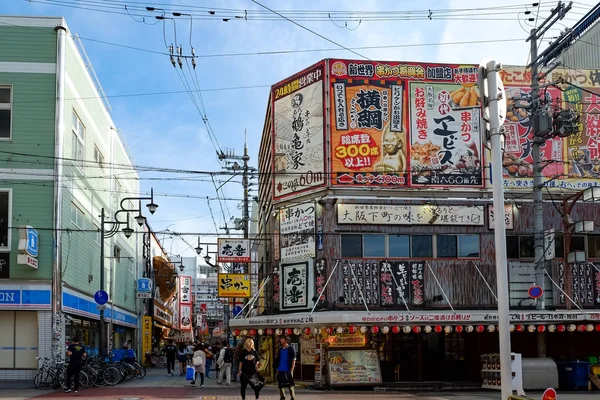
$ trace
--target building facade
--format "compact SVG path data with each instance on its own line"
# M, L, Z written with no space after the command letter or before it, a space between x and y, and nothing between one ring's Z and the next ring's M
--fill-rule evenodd
M372 382L415 381L471 381L481 385L481 355L498 352L496 275L492 201L489 148L483 129L477 65L324 60L272 87L259 155L259 222L268 239L260 255L271 264L261 271L263 280L269 279L257 316L230 321L234 334L256 336L264 352L273 352L273 337L287 333L301 352L299 377L335 385L347 385L369 378ZM536 271L532 190L531 127L527 113L515 106L515 98L526 99L531 78L523 67L506 67L500 74L507 92L508 104L503 165L506 202L502 214L505 221L510 292L512 351L529 358L584 359L600 333L600 272L596 248L600 230L579 232L574 221L594 221L597 228L600 205L582 201L578 194L599 182L595 167L600 161L593 139L594 124L584 118L576 137L552 137L543 148L545 185L544 198L545 260ZM585 115L592 116L587 107L600 107L600 101L581 89L548 87L548 102L563 108L582 106L570 103L569 93L581 96ZM345 356L359 358L371 375L349 377L338 371ZM585 261L570 258L577 252L585 252ZM580 168L584 154L590 167ZM589 80L585 85L590 91L597 85Z
M0 57L0 90L2 97L0 108L1 142L0 170L2 175L0 210L2 214L2 273L0 281L1 311L3 344L1 352L0 379L30 379L38 366L35 357L64 356L65 345L75 336L79 337L92 354L97 354L99 345L99 313L93 296L100 288L100 214L104 207L108 220L112 220L124 197L139 195L138 177L124 141L116 129L96 82L90 73L91 65L80 42L70 31L62 18L27 17L4 17L0 18L1 41L5 50ZM134 288L141 265L142 236L138 233L129 239L119 233L105 242L104 287L109 296L105 312L109 342L112 348L121 348L126 341L137 342L138 310Z

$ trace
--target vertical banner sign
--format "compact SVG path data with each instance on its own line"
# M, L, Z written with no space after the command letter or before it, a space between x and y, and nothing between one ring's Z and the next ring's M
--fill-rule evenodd
M572 277L572 290L573 288L572 296L574 301L582 307L589 307L595 305L598 294L594 293L597 282L595 282L596 271L592 263L572 263L570 265Z
M315 204L311 202L285 208L280 210L280 250L281 261L288 261L301 259L312 258L316 256L315 239L315 222L316 218L315 211Z
M273 284L272 282L273 288L273 309L275 310L279 310L281 296L280 295L281 287L280 268L277 264L273 268Z
M180 304L180 311L179 315L180 321L180 330L184 331L188 331L192 329L192 323L191 306L189 305Z
M350 276L349 275L350 285L350 304L353 305L357 305L358 303L358 297L357 288L358 290L356 279L356 261L350 261L349 264L350 272L349 270Z
M218 238L218 245L217 262L249 263L251 261L249 239L227 238Z
M319 259L315 261L315 285L316 293L319 297L319 300L325 300L326 296L325 289L326 291L325 285L327 277L326 276L326 259Z
M564 293L566 288L566 272L565 265L564 263L560 263L557 268L558 281L558 285L561 290L559 291L558 295L560 304L566 304L566 297Z
M144 356L148 353L152 351L152 316L143 316L142 321L142 352Z
M475 83L466 83L462 85L453 83L432 83L410 82L411 131L411 182L412 186L431 185L449 187L482 187L484 183L483 178L483 164L480 134L481 115L479 91ZM476 68L462 68L471 76L476 80L478 72Z
M324 63L321 62L284 81L273 86L271 91L273 122L274 177L274 199L279 199L318 187L323 186L325 182L324 173L324 165L325 161L324 152Z
M369 307L372 303L372 291L371 268L371 263L367 262L366 261L364 268L364 284L362 285L366 303Z
M410 265L411 270L410 273L410 290L411 294L412 304L418 306L423 305L424 301L424 262L420 261L416 262L411 262Z
M355 265L355 271L356 281L359 303L360 301L360 294L362 293L363 296L365 296L364 272L364 270L365 265L363 261L358 261Z
M179 297L180 304L191 304L191 281L192 281L191 277L187 276L181 276L179 279L180 286L180 290Z
M371 288L371 296L372 304L375 305L379 304L380 294L379 271L379 267L377 262L372 262L370 266L371 274L370 272Z
M343 289L344 305L349 305L350 303L350 287L351 275L350 268L348 262L349 261L342 261L342 275L343 281L342 279Z
M227 332L229 327L230 313L230 307L228 303L227 303L223 305L223 328L225 332Z
M308 299L311 299L313 290L312 282L314 282L312 275L312 261L299 262L281 265L281 279L280 283L281 289L281 310L301 310L309 307L309 303Z
M392 275L393 273L392 264L387 261L382 261L380 267L381 301L381 306L392 306L395 304L394 297L395 286Z
M395 281L393 284L395 288L395 304L400 306L405 307L404 301L406 301L408 305L410 301L410 284L409 280L410 264L408 261L402 261L398 262L393 262L393 270Z

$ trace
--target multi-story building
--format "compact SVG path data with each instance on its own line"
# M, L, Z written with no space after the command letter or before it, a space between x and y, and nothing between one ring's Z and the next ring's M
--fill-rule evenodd
M386 381L482 381L480 355L498 352L496 271L489 147L483 130L477 66L457 60L457 64L324 60L272 87L259 154L259 222L268 239L259 256L270 262L261 272L269 281L258 316L230 321L234 334L256 336L263 351L272 354L274 336L289 333L300 350L298 376L320 381L323 368L327 368L330 385ZM599 228L583 233L576 221L600 221L600 205L577 201L582 190L598 184L600 157L593 140L595 125L586 119L576 137L549 137L542 148L544 164L544 195L545 259L536 270L532 194L531 116L513 100L527 98L531 78L523 67L506 67L501 73L508 99L503 166L506 203L502 214L505 221L510 292L512 350L526 357L585 358L600 334L600 309ZM547 104L564 108L571 107L569 94L578 94L586 116L595 118L589 107L600 107L599 99L586 91L547 87ZM343 372L344 356L367 368L368 374ZM597 92L598 83L590 81L584 89ZM594 193L589 189L583 199Z
M62 18L1 16L0 35L3 51L0 55L0 190L0 333L3 343L0 353L0 379L30 378L37 367L35 357L64 356L65 343L77 335L93 355L99 351L99 313L93 296L100 288L100 216L102 208L111 222L124 197L138 196L138 177L124 141L113 122L98 82L81 44ZM112 348L120 348L127 340L135 344L138 321L135 289L143 238L137 234L129 239L119 233L105 241L104 287L109 296L105 311L107 334Z

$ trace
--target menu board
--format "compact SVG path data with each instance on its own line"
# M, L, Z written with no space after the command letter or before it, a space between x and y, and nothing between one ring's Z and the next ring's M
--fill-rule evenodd
M316 341L313 335L302 335L300 338L300 363L303 365L314 365L315 363L316 345Z
M366 350L337 350L329 351L328 358L328 366L331 386L348 385L373 385L380 384L382 380L377 350L371 349Z

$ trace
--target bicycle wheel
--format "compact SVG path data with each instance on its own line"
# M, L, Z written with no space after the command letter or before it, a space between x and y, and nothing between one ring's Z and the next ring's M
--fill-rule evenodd
M87 374L83 371L80 371L79 376L79 384L80 388L87 388L89 385L89 378Z
M137 365L136 374L136 378L141 379L143 379L146 375L146 370L143 366L138 363L137 363L133 365Z
M106 385L113 386L120 382L122 378L122 375L119 369L113 366L110 366L105 369L102 375L103 379L106 384Z
M55 374L49 370L41 370L35 375L34 380L34 384L37 389L46 390L53 388L56 378Z
M125 381L127 381L132 380L135 376L136 372L136 368L132 365L127 363L124 363L123 366Z

